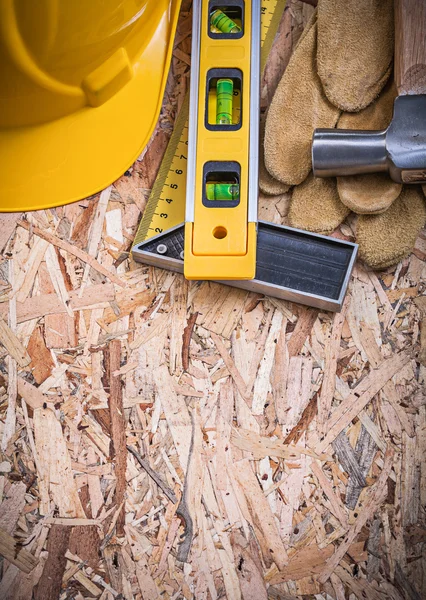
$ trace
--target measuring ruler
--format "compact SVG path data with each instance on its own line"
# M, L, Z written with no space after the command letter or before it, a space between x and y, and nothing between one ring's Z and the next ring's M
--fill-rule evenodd
M175 122L174 129L168 145L135 237L134 246L185 221L186 186L188 151L188 128L189 94L187 94ZM263 71L285 7L285 2L281 0L261 0L261 43L260 66Z

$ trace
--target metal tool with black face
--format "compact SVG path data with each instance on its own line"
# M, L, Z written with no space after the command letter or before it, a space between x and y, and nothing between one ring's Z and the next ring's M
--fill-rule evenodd
M262 221L258 223L256 242L256 263L255 278L250 280L227 280L222 283L243 289L335 312L341 309L357 253L357 244ZM183 273L184 267L185 226L183 222L185 215L186 178L188 153L188 103L184 102L139 227L132 249L133 260L157 267ZM285 4L282 0L261 0L261 65L263 69L277 31ZM225 171L221 170L226 176L226 180L206 179L205 191L206 199L231 204L242 194L241 179L235 177L235 168ZM211 119L223 118L222 112L229 113L226 109L218 111L217 103L213 103L214 110L208 111ZM241 100L233 103L233 121L237 121L241 105ZM253 164L252 177L257 171L257 152L252 152ZM227 1L219 6L229 5L238 8L242 0ZM234 99L241 99L241 89L234 89ZM223 23L232 30L235 25L229 19ZM214 13L215 18L224 20L223 9L220 14ZM251 186L252 193L257 196L257 183ZM231 269L238 270L235 262Z
M357 254L357 244L280 225L259 221L256 253L257 257L255 277L251 280L228 280L219 282L250 291L304 304L324 310L337 311L341 309ZM165 232L134 245L132 249L132 255L135 261L178 272L183 273L185 234L184 225L180 224Z
M322 177L351 175L376 172L387 172L394 181L413 184L426 182L426 0L395 0L395 79L399 95L395 101L393 118L388 128L383 131L361 131L326 129L316 129L313 136L312 153L313 172L315 176Z

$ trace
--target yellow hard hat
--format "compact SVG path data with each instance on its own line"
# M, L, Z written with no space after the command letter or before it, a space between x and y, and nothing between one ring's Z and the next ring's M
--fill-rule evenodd
M161 106L181 0L0 0L0 212L34 210L66 204L94 194L119 178L138 156L152 135Z

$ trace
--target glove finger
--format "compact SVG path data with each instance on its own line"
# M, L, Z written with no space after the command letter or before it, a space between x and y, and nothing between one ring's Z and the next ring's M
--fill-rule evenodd
M390 81L385 87L379 97L367 107L361 111L356 113L347 112L343 112L340 117L337 125L337 129L381 130L387 128L392 119L393 113L394 101L397 96L397 90L394 82Z
M288 216L290 225L294 227L314 232L327 234L332 232L346 217L350 211L347 207L342 204L337 192L336 180L332 178L323 179L314 177L312 172L303 183L294 188Z
M394 265L411 252L419 232L426 222L426 208L424 199L418 187L410 187L406 186L400 196L385 213L377 215L361 215L357 222L357 242L359 246L359 256L367 265L375 269L381 269Z
M316 14L307 26L307 30L296 47L273 98L267 115L265 131L265 165L268 172L276 179L289 185L297 185L306 179L312 167L311 160L311 143L313 131L317 127L335 127L340 111L329 102L325 96L315 67L316 57Z
M372 174L338 177L337 182L338 193L342 203L354 212L358 214L379 214L387 210L400 194L402 189L402 185L391 180L388 174L382 173Z
M288 185L273 178L266 169L264 159L264 140L265 134L266 116L262 115L260 120L259 139L259 187L262 192L267 195L272 196L280 195L286 193L289 189Z
M377 214L387 210L401 193L402 185L391 180L389 175L380 173L342 177L337 178L338 193L342 202L355 213L362 214ZM382 130L388 127L392 119L394 99L397 95L396 85L390 81L376 101L360 112L356 113L342 113L337 125L337 129L372 130Z
M327 98L336 106L346 111L355 112L365 108L377 97L390 75L394 46L393 0L331 0L320 0L318 7L318 49L317 56L318 72Z

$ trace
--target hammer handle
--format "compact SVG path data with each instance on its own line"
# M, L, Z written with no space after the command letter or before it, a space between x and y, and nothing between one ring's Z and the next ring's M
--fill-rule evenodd
M399 95L414 94L426 94L426 0L395 0L395 80Z

